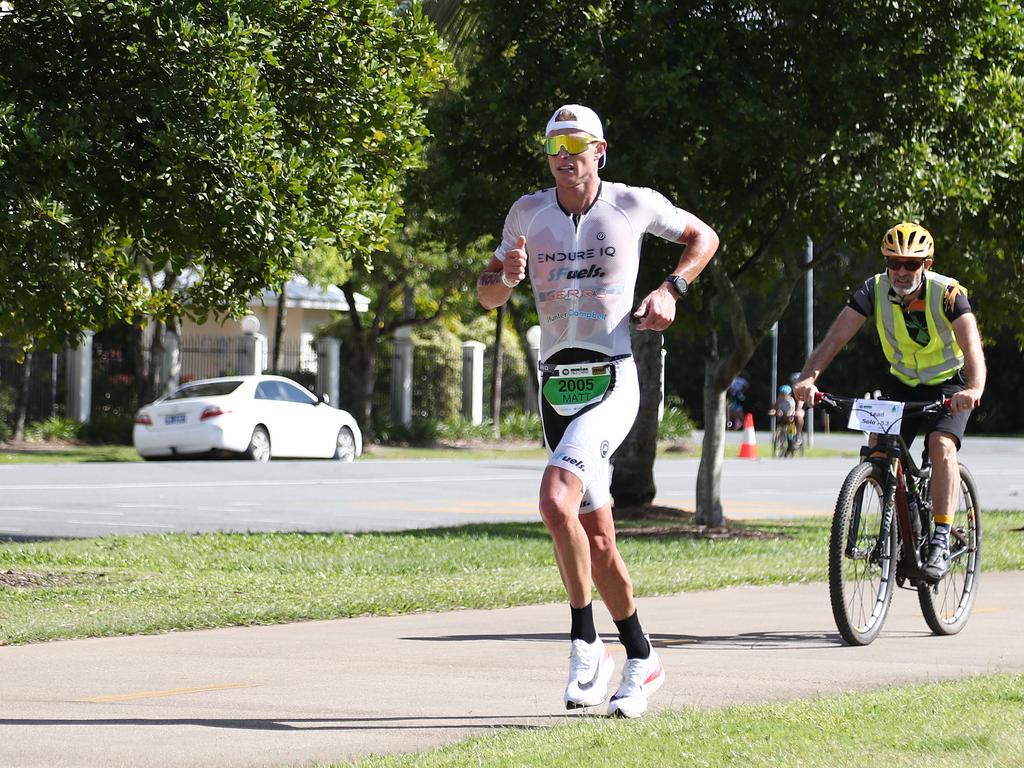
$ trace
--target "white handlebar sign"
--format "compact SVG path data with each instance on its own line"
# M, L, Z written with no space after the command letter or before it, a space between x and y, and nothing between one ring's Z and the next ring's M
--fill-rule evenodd
M904 404L900 402L877 400L857 399L853 402L848 425L849 429L881 434L887 434L893 431L898 431L899 425L903 418Z

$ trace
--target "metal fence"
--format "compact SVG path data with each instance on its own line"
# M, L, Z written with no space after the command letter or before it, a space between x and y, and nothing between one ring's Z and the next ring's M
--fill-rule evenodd
M414 419L443 420L459 416L462 411L463 371L463 354L461 349L450 347L420 346L413 348L412 413ZM520 347L507 347L503 353L501 412L525 409L528 365ZM390 421L392 400L396 395L393 378L394 360L394 345L390 340L379 345L373 405L376 421ZM493 419L494 346L484 349L484 419Z
M52 417L65 415L65 374L64 353L48 353L34 352L28 365L29 378L26 417L26 422L40 421ZM26 364L17 360L19 350L0 342L0 419L11 425L18 390L23 380Z
M132 416L144 402L145 380L151 365L149 347L120 339L107 339L97 336L93 344L91 395L92 415ZM413 348L412 398L414 419L441 420L457 417L462 411L463 364L462 349L450 346L418 345ZM181 362L180 381L236 374L245 367L246 351L242 337L186 336L180 342ZM27 419L28 423L66 414L65 402L67 395L65 354L36 353L31 359ZM508 345L502 358L502 411L524 410L528 385L526 359L519 347ZM312 389L316 384L317 352L306 341L294 340L284 343L281 373ZM392 341L385 341L378 350L376 383L373 394L375 417L386 422L391 420L393 349ZM10 421L24 366L16 361L17 351L0 344L0 418ZM484 350L484 418L491 418L494 365L494 346ZM351 364L343 355L341 362L343 368L341 406L352 396L344 390L352 385ZM265 370L271 361L264 359Z

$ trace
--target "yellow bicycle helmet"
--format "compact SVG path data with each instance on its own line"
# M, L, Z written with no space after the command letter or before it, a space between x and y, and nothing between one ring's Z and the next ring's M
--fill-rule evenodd
M904 222L893 227L886 232L881 243L881 252L885 257L929 259L933 257L934 249L934 242L929 232L919 224L911 222Z

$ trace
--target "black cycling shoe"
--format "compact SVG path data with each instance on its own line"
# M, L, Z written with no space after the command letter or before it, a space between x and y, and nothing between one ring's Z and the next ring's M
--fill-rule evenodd
M949 569L950 552L948 547L940 543L932 543L922 569L925 575L931 580L936 582L942 579L947 573Z

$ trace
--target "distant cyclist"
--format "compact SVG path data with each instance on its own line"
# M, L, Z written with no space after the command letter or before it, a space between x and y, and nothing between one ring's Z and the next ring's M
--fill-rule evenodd
M797 404L792 394L792 387L789 385L783 385L778 388L778 395L775 401L772 414L777 418L785 421L794 420L797 408Z
M961 444L970 412L980 404L986 381L986 368L979 332L965 289L957 280L930 271L935 247L929 232L917 223L901 223L886 231L881 246L887 270L866 280L853 294L822 341L807 360L794 390L798 400L811 404L817 390L815 382L836 355L870 317L874 322L892 377L882 389L883 398L898 401L925 401L951 396L951 411L904 419L900 433L909 446L918 433L925 433L927 452L933 464L932 488L934 531L925 565L925 574L938 581L949 569L949 535L960 485L957 452Z
M489 309L506 303L517 284L529 274L541 327L541 404L544 438L550 454L540 487L540 514L554 542L555 557L570 603L570 672L563 699L567 708L603 705L614 664L595 627L591 604L592 584L596 586L616 626L627 657L621 683L608 702L607 714L634 718L646 712L648 698L666 679L660 659L642 630L634 602L631 579L616 544L610 492L610 458L633 426L639 403L637 370L631 354L630 315L639 319L639 330L663 331L674 321L676 304L716 251L719 237L699 218L675 206L655 190L602 181L597 173L607 159L608 146L598 114L582 105L567 105L556 110L548 122L543 146L555 186L520 197L506 216L502 241L478 281L480 304ZM673 272L633 310L642 239L646 232L686 246Z

